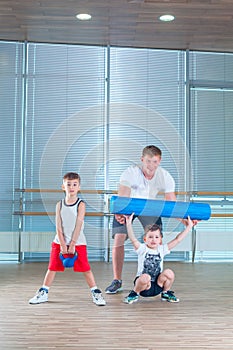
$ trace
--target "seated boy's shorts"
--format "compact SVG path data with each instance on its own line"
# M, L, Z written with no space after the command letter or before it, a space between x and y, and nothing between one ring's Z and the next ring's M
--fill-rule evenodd
M147 225L151 225L156 224L160 227L162 234L162 222L161 217L143 216L134 216L133 218L133 222L137 217L143 227L144 229ZM126 239L128 238L127 229L125 224L121 224L115 219L115 215L114 217L112 227L112 238L114 238L115 234L124 234L126 235Z
M75 245L75 250L78 254L78 258L76 259L74 263L73 270L76 272L85 272L90 270L91 269L88 261L86 245L77 245L76 247ZM50 259L48 269L52 271L61 272L65 270L65 268L60 258L60 254L61 250L60 245L54 242L52 242L51 246Z
M163 290L164 289L157 284L157 280L159 276L158 275L155 281L151 281L151 285L150 289L146 290L140 292L140 295L144 297L151 297L159 295ZM134 285L136 281L139 276L137 276L134 281Z

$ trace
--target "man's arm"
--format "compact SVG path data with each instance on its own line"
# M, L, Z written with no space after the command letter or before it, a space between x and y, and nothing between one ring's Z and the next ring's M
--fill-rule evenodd
M130 197L131 193L131 188L127 186L123 185L119 185L118 194L118 196L126 197Z
M177 200L176 195L174 192L167 192L169 193L165 193L164 196L165 200L172 201L176 201Z
M118 196L125 197L130 197L131 193L131 188L127 186L121 185L120 184L118 191ZM124 224L125 222L125 216L120 214L115 214L115 218L120 224Z
M164 196L165 200L172 201L177 201L176 194L173 192L168 192L170 193L165 193ZM186 219L178 218L177 219L177 220L184 224L186 227L188 224L188 223Z
M165 200L172 201L177 201L176 194L173 192L168 192L170 193L165 193L164 196ZM188 224L188 220L186 219L181 218L177 218L177 220L184 224L186 227ZM198 221L197 220L193 220L193 226L197 225Z

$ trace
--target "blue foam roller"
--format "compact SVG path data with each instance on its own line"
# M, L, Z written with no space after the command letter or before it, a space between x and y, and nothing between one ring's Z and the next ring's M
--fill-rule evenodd
M186 218L189 216L193 220L208 220L211 215L211 209L209 204L203 203L198 203L175 201L157 200L133 198L124 197L116 196L112 196L110 200L110 212L114 214L119 214L130 215L133 213L138 216L138 215L147 216L170 217L175 218Z

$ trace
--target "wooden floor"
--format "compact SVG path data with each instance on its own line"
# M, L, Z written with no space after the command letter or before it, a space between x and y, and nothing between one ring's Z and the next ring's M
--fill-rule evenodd
M174 289L181 302L176 304L161 301L160 297L150 298L141 298L139 302L129 305L123 303L123 298L131 288L136 267L135 263L124 263L124 291L117 295L105 295L107 303L105 307L99 307L92 303L88 289L81 274L76 274L69 270L64 273L57 274L55 282L50 290L48 303L37 305L29 305L28 301L40 285L47 267L47 263L0 264L0 349L16 350L21 349L53 349L114 350L118 349L127 350L131 349L138 350L212 349L217 350L233 349L233 263L180 263L166 262L165 267L170 267L176 272L176 279ZM112 268L110 263L91 263L99 287L104 290L112 278Z

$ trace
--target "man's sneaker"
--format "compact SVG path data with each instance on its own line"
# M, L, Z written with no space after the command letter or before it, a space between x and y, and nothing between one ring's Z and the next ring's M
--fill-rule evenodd
M120 280L114 279L111 284L111 285L109 286L105 289L105 293L110 294L115 294L120 291L122 290L122 281Z
M136 292L132 290L129 294L124 300L125 303L130 304L134 303L134 302L138 301L139 297L139 296Z
M48 301L48 291L46 289L42 288L40 288L37 292L35 296L29 300L29 304L38 304L43 303Z
M100 290L98 289L94 289L96 290L92 291L92 296L93 302L97 305L101 306L105 306L106 305L106 301L104 299Z
M162 292L161 295L161 299L162 301L166 301L175 303L179 302L179 299L175 296L173 291L168 291L166 292Z

